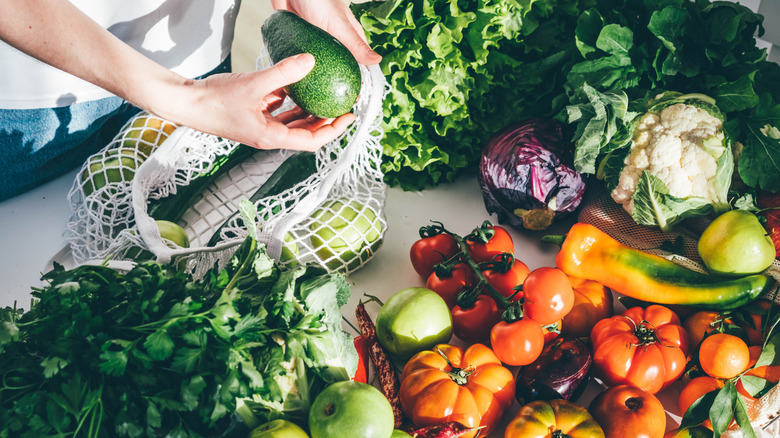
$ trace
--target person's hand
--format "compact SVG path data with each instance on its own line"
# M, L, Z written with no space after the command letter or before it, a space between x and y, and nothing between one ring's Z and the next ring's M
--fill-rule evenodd
M188 97L174 107L178 114L157 114L188 126L197 126L199 130L246 144L261 149L288 149L313 151L339 136L354 121L355 116L349 113L332 120L321 119L305 113L297 106L288 111L272 115L282 103L286 95L282 88L303 78L314 67L314 58L309 54L302 54L285 59L268 69L254 72L217 74L198 81L192 81L186 88L191 88L184 96L196 96L194 102Z
M274 9L285 9L298 15L307 21L325 30L347 47L360 64L369 65L380 63L381 56L372 50L367 43L364 32L347 5L344 0L270 0Z

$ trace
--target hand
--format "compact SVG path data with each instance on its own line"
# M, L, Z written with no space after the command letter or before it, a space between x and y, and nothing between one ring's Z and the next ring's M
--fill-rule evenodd
M306 114L299 107L274 115L270 114L278 109L286 95L281 88L302 79L314 66L314 58L309 54L302 54L285 59L266 70L246 73L218 74L202 80L190 82L186 96L193 95L198 97L193 101L186 100L174 106L178 114L157 114L188 126L197 126L198 130L244 143L260 149L274 149L278 148L313 151L337 137L354 121L355 115L348 113L330 121Z
M323 29L332 35L347 47L360 64L372 65L380 62L381 56L372 50L367 43L363 29L343 0L270 0L274 9L285 9L295 13L309 22Z

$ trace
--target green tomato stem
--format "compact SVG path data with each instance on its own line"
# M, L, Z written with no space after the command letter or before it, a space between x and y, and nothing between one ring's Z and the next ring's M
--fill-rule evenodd
M494 299L500 307L505 308L511 304L511 301L499 293L485 278L480 267L470 256L468 252L468 247L465 239L456 234L448 232L456 241L459 246L462 258L465 262L472 270L478 280L477 285L482 285Z

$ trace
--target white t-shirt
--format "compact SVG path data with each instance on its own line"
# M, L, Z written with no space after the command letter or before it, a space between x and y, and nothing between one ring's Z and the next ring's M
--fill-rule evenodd
M138 51L166 67L185 77L196 77L211 71L226 59L230 51L233 39L234 27L241 0L71 0L72 3L105 28ZM13 109L50 108L112 96L109 92L69 74L41 62L0 41L0 108Z

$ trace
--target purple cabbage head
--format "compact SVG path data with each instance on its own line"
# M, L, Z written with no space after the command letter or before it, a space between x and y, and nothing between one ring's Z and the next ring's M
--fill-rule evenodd
M557 120L536 118L529 120L504 130L489 140L483 149L479 167L478 178L487 211L498 215L498 221L519 229L544 230L554 222L566 216L577 209L581 202L585 191L585 181L581 174L573 169L573 144L564 140L561 125Z

